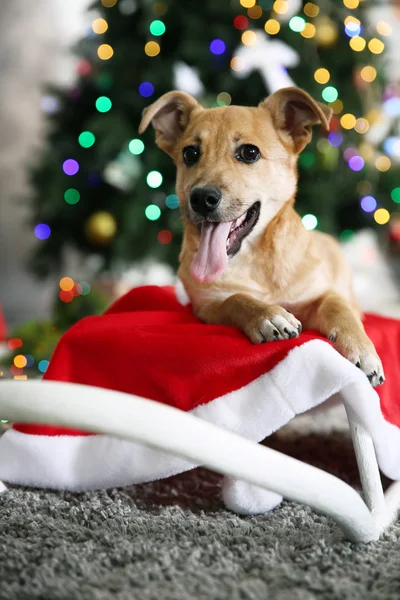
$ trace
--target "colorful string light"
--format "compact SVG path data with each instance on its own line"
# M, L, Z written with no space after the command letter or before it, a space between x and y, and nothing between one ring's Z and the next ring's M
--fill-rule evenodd
M160 172L153 170L155 171L151 171L147 174L146 181L148 186L154 189L155 189L161 186L163 179L162 175Z
M152 96L154 93L154 87L152 83L145 81L147 82L142 82L139 86L139 92L142 97L147 97L145 98Z
M160 36L164 34L166 30L166 27L164 23L160 20L155 20L151 22L149 29L151 34L155 36Z
M145 210L145 214L146 218L152 221L155 221L159 219L161 215L161 210L158 206L154 204L151 204L147 206Z
M42 223L37 225L34 229L34 233L37 239L41 240L45 240L49 238L51 234L51 230L49 226L49 225Z
M214 39L210 44L209 48L212 53L216 55L220 55L224 53L226 49L226 46L222 39Z
M264 26L265 31L269 34L271 35L275 35L279 32L281 27L279 22L275 19L270 19L268 20L267 20Z
M302 217L302 221L304 226L307 230L312 230L316 228L318 224L318 220L316 216L312 214L307 214Z
M89 131L84 131L79 135L78 140L79 144L84 148L90 148L95 142L95 137L93 133Z
M178 196L174 194L171 194L166 197L165 202L166 206L170 209L174 209L178 208L179 204L180 204Z
M130 152L135 155L139 155L144 151L145 147L144 143L139 139L134 139L129 142L128 147Z
M95 105L97 110L102 113L108 112L111 108L112 107L112 103L110 99L105 96L101 96L96 100Z

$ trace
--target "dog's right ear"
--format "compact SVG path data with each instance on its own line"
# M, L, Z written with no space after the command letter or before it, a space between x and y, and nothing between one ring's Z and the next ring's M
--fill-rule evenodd
M139 133L142 134L151 122L156 132L156 142L159 147L169 154L171 154L176 141L185 129L189 121L190 116L193 110L202 110L202 108L195 99L187 93L176 91L172 91L162 96L158 100L143 111L142 119L139 128Z

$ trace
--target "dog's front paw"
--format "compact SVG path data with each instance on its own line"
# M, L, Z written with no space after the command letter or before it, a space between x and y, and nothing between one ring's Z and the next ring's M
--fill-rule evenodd
M275 341L297 337L299 336L302 330L301 322L296 319L292 313L277 305L271 305L262 309L258 315L253 318L245 326L244 331L251 341L256 344L271 341Z
M364 372L373 387L381 385L385 380L382 363L375 350L375 347L366 335L359 339L348 334L341 333L336 330L332 330L329 335L329 339L334 345L339 352Z

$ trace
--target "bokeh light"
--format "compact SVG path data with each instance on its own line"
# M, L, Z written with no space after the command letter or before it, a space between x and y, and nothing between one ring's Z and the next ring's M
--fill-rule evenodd
M376 26L377 31L380 35L389 36L392 32L392 26L386 22L384 21L379 21Z
M351 9L355 9L357 8L359 4L359 0L343 0L343 3L346 8Z
M328 136L328 140L332 146L338 147L339 146L343 143L343 135L338 132L330 132Z
M160 172L153 170L155 171L151 171L147 174L146 181L148 186L154 189L160 187L162 183L163 179L162 175Z
M98 57L102 60L107 60L111 58L113 56L114 52L113 48L108 44L102 44L98 47L97 51Z
M244 32L241 37L241 40L244 45L251 46L255 44L257 40L257 36L255 32L250 30Z
M155 20L151 22L149 29L150 29L150 33L155 36L160 36L164 34L166 30L166 27L164 23L160 20Z
M309 2L307 2L303 9L306 16L311 17L311 18L316 17L319 13L320 9L319 8L316 4Z
M59 297L62 302L67 303L72 302L73 298L74 298L74 294L72 290L67 291L63 290L62 289L59 293Z
M75 283L73 279L69 277L64 277L60 279L59 285L61 290L66 291L71 291L74 287Z
M34 357L30 354L26 354L25 357L27 361L26 366L29 367L33 366L34 362L35 362Z
M281 15L286 14L288 10L288 2L285 0L275 0L274 4L273 5L273 10L277 13Z
M248 26L249 22L247 18L243 15L239 15L234 18L233 23L235 28L239 30L245 30Z
M49 361L47 360L40 360L38 364L38 370L43 373L45 373L48 367L49 363Z
M220 39L214 39L210 44L209 48L212 53L216 55L220 55L224 53L226 49L226 46L224 42Z
M27 364L27 360L25 356L20 354L15 356L13 361L15 366L18 368L24 368Z
M310 39L314 37L316 33L316 27L312 24L307 22L303 30L300 31L301 36L307 39Z
M384 43L380 40L377 38L373 38L369 41L368 46L369 50L374 54L378 54L382 53L385 47Z
M129 142L128 147L130 152L135 155L139 155L144 151L145 147L144 143L140 139L134 138L136 139L133 139Z
M81 281L80 283L81 289L80 293L84 296L89 294L91 290L91 288L90 284L84 281Z
M145 54L150 57L154 57L157 56L160 52L160 46L157 42L151 41L147 42L144 48Z
M290 29L295 32L300 32L305 28L306 22L304 18L299 16L295 16L290 19L289 24L288 24Z
M230 105L232 99L229 93L226 92L222 92L218 94L216 100L219 106L226 106Z
M22 347L23 343L21 338L10 338L7 343L8 347L10 350L14 350L19 348Z
M312 230L316 228L318 224L318 221L316 216L312 214L307 214L302 217L302 221L304 226L307 230Z
M383 225L387 223L390 219L390 215L389 211L383 208L380 208L375 211L374 215L374 219L378 224Z
M179 204L180 204L178 196L175 194L171 194L166 197L165 202L166 206L170 209L174 209L178 208Z
M159 242L164 245L165 245L169 244L172 240L173 238L172 233L168 230L163 230L159 232L157 237Z
M353 128L356 122L356 119L354 115L350 113L346 113L341 117L340 122L341 126L345 129L349 130Z
M361 69L360 74L361 78L368 83L374 81L377 75L376 69L372 66L366 66Z
M346 229L341 232L339 237L341 242L345 242L344 243L348 242L352 239L354 238L355 234L354 230Z
M97 110L102 113L108 112L111 108L112 107L112 103L110 99L108 97L104 96L100 96L96 101L95 105Z
M239 71L243 70L245 64L243 59L240 57L237 56L233 57L230 63L230 68L235 71Z
M145 211L145 215L149 220L154 221L159 219L161 215L161 210L158 206L154 204L151 204L146 207Z
M392 190L391 195L392 200L396 203L400 203L400 187L397 187Z
M333 111L334 114L336 115L341 113L343 109L343 104L341 100L339 99L338 99L331 103L331 107Z
M355 155L350 158L348 162L349 167L354 171L358 171L362 170L365 164L365 163L364 159L360 156L359 155Z
M338 92L336 88L332 86L327 86L322 92L322 98L327 102L333 102L337 99L338 95Z
M154 92L154 87L152 83L145 81L147 82L142 82L139 86L139 92L142 97L150 97Z
M240 0L240 4L245 8L250 8L256 4L256 0Z
M95 142L95 137L93 133L89 131L84 131L79 135L78 140L79 144L84 148L88 148L92 146Z
M94 33L98 34L102 34L106 32L108 28L108 24L106 20L102 18L96 18L92 23L92 29Z
M279 32L281 27L279 22L275 19L270 19L268 20L267 20L264 26L265 31L269 34L271 35L275 35Z
M394 96L389 98L383 103L383 107L386 113L393 117L399 117L400 115L400 98Z
M353 21L349 21L345 26L345 33L350 37L352 37L359 36L362 30L361 24Z
M377 202L375 198L373 196L367 195L360 199L360 204L363 211L368 213L373 212L374 212L377 206Z
M79 163L74 159L66 159L63 163L63 167L62 165L63 170L66 175L71 176L75 175L79 170Z
M255 5L254 6L249 8L247 12L248 16L253 19L257 19L261 17L263 13L261 6Z
M386 156L380 156L376 158L375 164L376 168L381 172L385 172L389 170L391 166L391 160Z
M364 118L360 118L356 120L354 127L354 128L358 133L363 134L367 132L369 128L369 124L367 120Z
M118 0L101 0L102 5L106 8L110 8L114 6L115 6Z
M74 188L68 188L64 193L64 199L67 203L68 204L73 205L79 202L80 198L80 194L79 191Z
M352 37L349 42L350 47L355 51L360 52L366 47L366 40L359 36L355 36L357 37Z
M360 155L359 154L358 149L357 149L353 147L349 147L344 150L343 155L344 159L348 162L352 157Z
M35 227L34 232L35 236L40 240L44 240L49 238L51 234L51 230L49 226L46 224L43 223L39 224Z
M324 84L328 82L330 78L330 74L328 70L325 68L320 68L316 70L314 74L314 79L318 82L316 83Z
M391 156L396 156L400 155L400 137L393 136L389 136L383 143L383 148L386 153L387 154Z

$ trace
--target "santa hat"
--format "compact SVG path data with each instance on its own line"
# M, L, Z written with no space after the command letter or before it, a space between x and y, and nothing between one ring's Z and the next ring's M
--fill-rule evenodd
M316 407L338 393L350 404L358 420L372 436L381 470L391 479L400 479L400 322L374 315L366 315L365 327L383 361L387 381L375 391L362 372L336 352L328 341L314 331L304 331L299 338L258 345L252 345L241 331L231 327L203 324L192 314L190 306L179 303L174 288L147 286L134 289L116 302L104 315L83 319L68 331L59 342L44 379L48 381L69 382L125 392L175 407L255 441L259 442L284 425L296 415ZM6 482L71 490L85 490L133 484L170 476L197 466L163 451L104 435L44 425L17 423L0 438L0 479ZM225 485L224 497L228 506L242 512L240 483ZM84 389L76 385L76 391L85 402ZM274 505L282 499L274 493L270 505ZM257 512L257 498L253 497L253 511Z

